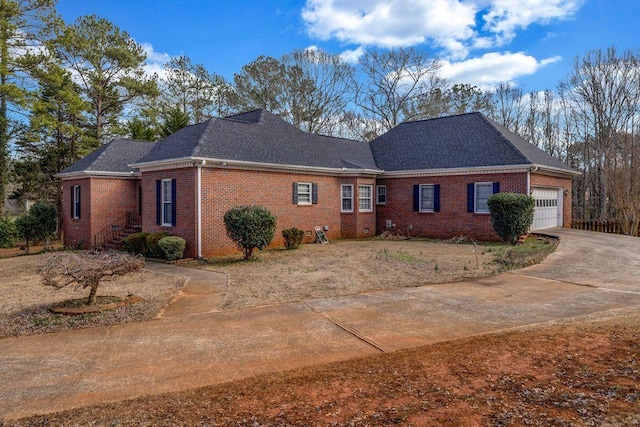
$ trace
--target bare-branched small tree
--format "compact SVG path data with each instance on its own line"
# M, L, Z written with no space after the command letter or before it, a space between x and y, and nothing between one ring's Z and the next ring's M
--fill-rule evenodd
M59 289L72 284L76 288L90 288L90 293L87 301L87 305L94 305L96 301L96 294L101 281L117 276L125 275L139 270L144 267L144 259L138 256L134 256L127 253L113 252L108 251L100 253L85 251L79 252L58 252L47 254L44 261L38 268L37 272L42 278L43 284Z

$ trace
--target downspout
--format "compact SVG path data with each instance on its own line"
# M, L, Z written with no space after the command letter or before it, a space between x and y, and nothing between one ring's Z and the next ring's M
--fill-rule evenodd
M206 161L203 159L197 168L197 255L198 259L202 259L202 167L206 165Z
M531 175L532 171L534 174L539 168L539 166L535 166L527 170L527 184L526 182L527 190L527 195L531 196L532 195L531 190Z

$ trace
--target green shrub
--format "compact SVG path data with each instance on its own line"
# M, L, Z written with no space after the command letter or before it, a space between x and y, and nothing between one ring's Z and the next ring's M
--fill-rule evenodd
M176 236L168 236L163 238L158 241L158 245L163 252L164 256L167 260L171 261L179 259L183 257L186 244L186 240L184 238Z
M284 239L285 247L288 249L293 249L297 248L301 244L304 237L304 230L302 230L294 227L292 228L282 230L282 234Z
M146 242L147 248L147 252L151 257L158 258L163 258L164 254L162 250L158 245L158 242L163 238L169 236L169 233L162 231L152 232L147 235Z
M44 250L48 249L48 245L50 237L54 236L57 228L57 215L55 207L49 203L45 202L36 202L28 211L17 219L15 224L18 231L18 235L25 240L25 244L26 252L29 252L30 243L41 240L44 244Z
M141 255L146 255L147 251L147 237L149 233L145 232L138 232L125 237L122 241L124 245L125 250L130 253Z
M20 236L25 242L24 250L25 248L26 253L29 253L31 243L34 243L36 239L36 219L31 215L25 213L16 219L15 225L18 231L19 238Z
M228 237L236 243L238 247L244 254L245 259L250 259L255 248L262 249L268 246L275 236L276 225L277 219L269 210L262 206L240 206L232 208L224 214L224 222Z
M0 217L0 247L5 248L10 248L14 247L17 242L18 236L18 230L14 222L11 218L7 217Z
M496 193L488 198L488 206L490 211L492 224L495 231L504 243L516 244L520 235L527 233L533 222L534 216L535 200L528 195L516 193Z

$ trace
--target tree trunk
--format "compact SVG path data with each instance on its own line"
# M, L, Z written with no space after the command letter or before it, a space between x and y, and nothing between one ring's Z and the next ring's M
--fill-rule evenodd
M99 283L95 283L90 286L90 292L87 303L89 305L95 305L96 303L96 296Z
M5 92L7 81L7 74L9 55L8 51L9 35L8 29L4 27L0 29L0 66L3 68L0 71L0 86L3 90L0 94L0 215L5 215L4 204L8 173L9 132L8 120L7 101L8 96ZM6 9L5 1L1 1L2 10Z

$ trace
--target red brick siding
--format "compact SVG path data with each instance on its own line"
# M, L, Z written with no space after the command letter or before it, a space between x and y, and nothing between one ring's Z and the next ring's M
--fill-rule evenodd
M385 230L386 220L390 220L396 224L396 228L404 233L409 232L411 236L419 236L448 239L457 236L466 236L480 240L491 241L499 239L492 228L489 214L479 214L467 212L467 184L479 182L500 182L500 192L509 192L526 193L527 174L523 172L507 174L488 174L445 176L378 179L377 185L387 185L387 205L377 205L377 234ZM413 211L413 187L417 184L440 184L440 211L430 213ZM413 226L413 230L408 231L408 226Z
M63 212L62 219L65 245L76 246L82 243L83 247L87 248L93 245L95 234L124 217L128 211L135 212L137 208L137 186L138 180L113 178L86 178L82 179L63 181ZM76 185L80 185L81 191L81 214L79 219L71 219L71 188Z
M186 241L184 257L193 257L197 256L196 238L197 234L196 176L196 167L185 168L147 172L142 173L142 228L144 232L164 231L172 235L183 237ZM176 226L163 226L157 224L156 181L163 179L176 179Z
M227 238L223 220L224 213L233 206L253 204L266 206L278 219L276 235L273 246L283 245L281 230L295 226L306 231L305 243L314 242L313 227L328 225L328 239L366 237L384 231L386 220L390 220L405 233L413 225L410 235L440 238L449 238L462 235L481 240L496 240L488 214L467 213L467 183L499 181L501 192L526 192L526 173L465 175L429 177L393 178L340 177L213 168L205 167L202 171L202 256L207 257L236 252L235 244ZM66 245L73 245L83 241L87 247L93 244L93 235L130 211L137 212L137 184L142 184L142 216L143 230L148 232L161 230L183 237L187 242L184 256L197 257L197 167L145 172L141 180L109 178L91 178L64 181L63 226ZM156 225L156 180L176 178L176 227ZM413 188L414 184L440 184L440 211L432 213L413 212ZM571 179L532 174L530 185L563 188L564 227L569 227L571 222ZM294 182L310 182L318 185L318 204L304 206L292 204L292 186ZM352 184L354 189L354 213L341 213L341 184ZM81 219L70 219L70 194L72 185L81 185ZM358 185L372 185L372 212L359 212ZM376 185L385 185L387 189L387 205L376 205Z
M531 187L538 186L556 188L562 188L563 192L563 227L567 228L571 228L572 216L572 178L565 178L555 177L531 173L530 183Z
M372 236L376 234L376 208L375 199L376 183L374 178L343 178L340 182L338 206L341 208L341 184L349 184L353 186L353 212L349 213L344 212L341 216L341 237L346 238L360 238ZM370 185L372 189L372 212L360 212L359 207L359 185Z
M202 249L204 257L236 252L236 246L226 235L223 219L225 213L232 207L242 205L261 205L266 207L278 218L276 234L272 246L283 246L281 230L293 227L303 229L307 234L303 242L308 243L315 241L314 226L329 226L326 234L329 239L345 237L342 225L342 217L351 215L341 213L341 184L346 181L337 177L273 172L263 172L227 169L214 169L204 167L202 176L203 186L202 214L203 218ZM292 191L294 182L316 183L318 187L318 203L310 205L293 205ZM363 231L368 227L370 235L374 233L374 212L361 218L362 224L358 223L359 217L355 216L353 229ZM373 178L366 181L373 184ZM354 202L357 207L357 198Z
M81 245L85 248L92 246L91 219L92 213L90 203L91 189L90 178L65 181L63 183L62 223L62 227L64 238L64 244L68 246L76 246ZM80 202L81 208L81 214L79 219L72 219L71 202L72 198L71 189L74 185L79 185L81 189L81 198Z

